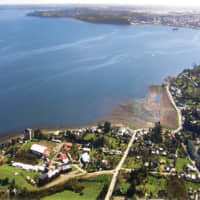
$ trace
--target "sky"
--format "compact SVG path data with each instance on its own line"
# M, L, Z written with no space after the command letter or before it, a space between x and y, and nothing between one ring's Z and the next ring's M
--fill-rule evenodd
M118 4L125 5L129 4L136 5L153 5L180 6L200 6L200 1L198 0L0 0L0 4L72 4L70 3L77 4Z

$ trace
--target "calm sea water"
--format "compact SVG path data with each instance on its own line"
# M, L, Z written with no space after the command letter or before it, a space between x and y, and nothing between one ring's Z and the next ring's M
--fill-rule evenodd
M197 30L186 29L182 28L177 31L172 31L172 27L155 26L151 25L134 27L128 26L102 25L92 24L69 19L43 19L24 16L29 11L13 10L0 11L0 134L4 134L12 131L20 130L26 127L43 126L48 126L81 125L91 123L104 117L112 108L117 106L121 102L127 102L135 98L140 98L145 96L149 85L161 83L164 77L168 75L176 75L184 69L190 67L195 63L200 63L200 32Z

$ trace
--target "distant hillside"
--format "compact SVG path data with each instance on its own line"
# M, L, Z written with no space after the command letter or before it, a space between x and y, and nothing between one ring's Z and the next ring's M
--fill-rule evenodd
M184 27L191 28L200 29L200 14L196 12L195 13L191 12L166 12L144 11L134 9L116 8L109 7L105 8L99 7L70 7L70 8L42 11L35 11L27 15L29 16L44 17L67 18L72 18L93 23L113 24L128 25L149 24L164 25L176 27ZM178 30L177 28L173 28L173 30Z
M178 78L174 78L171 82L171 91L176 101L179 105L186 105L184 104L196 106L200 107L200 66L196 66L192 69L189 69L185 70L176 77Z
M124 16L112 15L112 13L108 14L110 13L101 12L103 13L96 13L96 11L88 9L84 8L86 9L81 10L81 12L80 13L78 9L66 10L48 11L36 11L32 13L29 13L28 16L46 17L61 18L72 18L93 23L106 24L115 24L126 25L130 25L130 20L128 17Z

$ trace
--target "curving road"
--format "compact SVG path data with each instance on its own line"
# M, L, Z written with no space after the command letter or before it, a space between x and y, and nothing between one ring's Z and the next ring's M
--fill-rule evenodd
M168 83L166 88L167 94L171 102L171 103L176 111L178 116L178 125L177 129L173 131L173 134L175 134L182 130L183 126L182 116L181 111L182 110L177 107L175 102L169 90L169 86L170 86Z
M180 131L181 129L182 131L183 125L182 116L181 112L181 108L180 110L176 105L172 96L169 90L169 85L168 83L166 90L172 104L176 110L178 114L178 120L179 124L178 122L179 127L175 130L173 131L173 135L174 134ZM187 149L183 143L181 143L182 146L185 152L187 153L188 157L188 158L193 165L196 170L196 171L198 174L198 176L200 176L200 172L196 166L195 162L192 160L187 150Z

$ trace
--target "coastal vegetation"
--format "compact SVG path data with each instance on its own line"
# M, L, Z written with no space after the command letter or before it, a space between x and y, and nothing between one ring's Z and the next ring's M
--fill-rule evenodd
M176 78L170 78L167 83L172 94L183 116L183 129L177 132L171 129L166 129L160 122L156 122L152 128L146 128L138 129L134 131L130 128L119 125L113 125L108 121L101 123L94 127L74 129L70 129L59 131L44 131L37 128L32 135L32 129L25 129L24 138L12 139L10 143L1 145L1 154L2 162L0 168L0 198L16 198L25 199L33 197L36 199L64 199L66 196L71 199L81 199L85 200L94 199L104 199L109 187L111 180L116 168L125 155L127 156L120 169L116 184L114 188L113 197L136 198L142 198L146 196L150 198L187 199L200 194L200 177L198 167L200 170L200 136L198 131L200 126L200 111L197 102L199 97L192 94L197 91L200 82L198 82L200 71L200 67L196 66L193 70L186 70ZM41 177L45 177L48 172L53 170L61 172L52 178L45 179L44 185L40 184ZM34 144L39 148L45 148L44 152L40 154L31 149ZM61 171L66 162L71 167L69 171ZM184 99L191 100L194 104L190 104ZM83 155L85 155L87 160L83 162ZM30 164L32 168L28 169L26 164ZM159 87L159 92L165 89ZM127 145L130 146L126 155L127 149ZM193 74L192 77L187 74ZM38 165L42 171L39 171ZM24 169L22 165L26 165Z
M149 24L164 25L176 27L176 28L173 28L174 31L179 29L177 27L183 27L194 28L199 29L200 27L199 23L200 19L199 15L182 11L178 14L171 12L163 12L159 13L154 11L138 11L134 9L109 7L105 8L97 7L72 7L70 8L53 10L41 11L35 11L28 14L28 16L44 17L49 18L49 17L60 18L71 18L89 22L94 23L112 24L127 25L140 25Z

